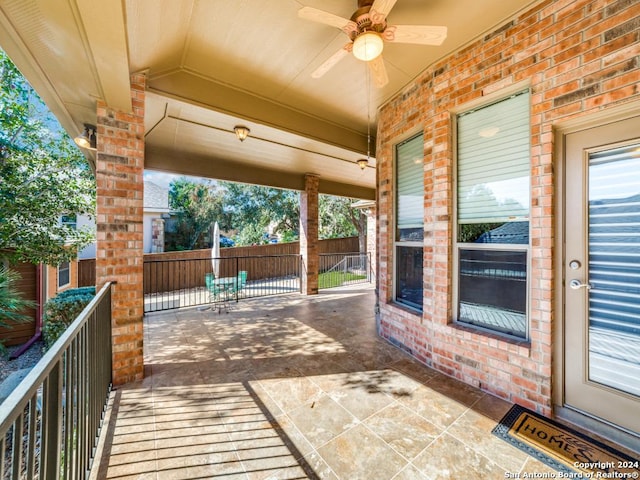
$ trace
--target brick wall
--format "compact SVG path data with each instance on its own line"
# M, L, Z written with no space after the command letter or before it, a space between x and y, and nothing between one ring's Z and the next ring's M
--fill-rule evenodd
M318 191L320 178L316 175L310 174L305 175L305 189L300 195L300 238L299 245L302 262L303 271L301 273L302 292L309 295L318 293L319 253L318 248L318 233L319 229L318 220Z
M98 102L97 113L97 127L98 145L96 167L97 197L97 236L96 283L99 288L108 281L117 281L112 297L113 363L114 385L122 384L142 379L143 372L143 197L145 76L133 75L131 79L131 89L133 112L125 113L108 108L103 102Z
M640 98L640 3L633 0L549 0L541 3L428 69L380 110L377 136L379 252L380 262L381 335L436 369L506 399L546 414L551 413L554 258L554 207L553 124ZM483 97L509 91L521 83L531 87L531 268L529 288L530 310L530 342L517 342L452 324L452 301L453 139L453 112L482 101ZM399 140L419 131L424 133L425 234L424 247L424 313L420 315L392 304L393 254L393 147Z
M371 266L373 278L376 278L377 274L377 235L376 206L371 206L366 211L366 226L367 230L366 235L366 245L367 243L366 251L370 254L371 262Z

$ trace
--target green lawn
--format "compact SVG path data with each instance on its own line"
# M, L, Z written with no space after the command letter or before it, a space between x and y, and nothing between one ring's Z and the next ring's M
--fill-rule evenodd
M360 275L348 272L327 272L319 274L319 288L321 289L335 287L340 286L347 282L355 280L361 280L367 277L364 275Z

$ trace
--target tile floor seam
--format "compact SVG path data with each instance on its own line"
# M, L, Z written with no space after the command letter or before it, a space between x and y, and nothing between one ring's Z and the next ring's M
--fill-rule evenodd
M478 455L489 461L492 464L498 467L504 473L509 472L505 467L475 448L456 436L452 435L453 434L447 432L443 432L450 436L465 446L473 451ZM524 463L520 469L521 472L527 460L525 459ZM500 477L503 478L505 477Z
M401 407L406 409L415 414L435 427L435 428L439 429L442 428L432 422L428 419L414 411L409 408L400 402L396 400L395 402L390 404L376 413L379 413L395 404L399 405ZM415 459L421 454L438 438L446 431L444 429L436 435L428 444L413 457ZM410 462L414 459L410 459L404 455L383 439L378 435L386 444L396 452L405 458ZM370 429L366 424L366 426Z
M300 455L300 459L296 457L287 444L281 437L279 433L278 435L282 441L284 446L289 452L296 463L300 466L300 461L312 453L316 453L326 464L326 460L320 455L302 432L298 428L291 417L289 417L288 413L284 411L271 395L268 390L261 384L260 380L255 379L261 387L263 391L276 406L281 410L282 414L278 415L271 414L270 418L262 412L265 419L273 428L272 421L275 421L284 434L292 444L293 441L281 425L281 422L278 422L277 418L283 416L287 418L290 423L302 436L312 448L311 451L305 454L299 451ZM240 459L244 472L248 475L244 461ZM276 475L282 470L276 471ZM330 471L335 474L333 470Z
M381 441L395 453L401 457L406 463L401 469L396 472L392 478L397 476L400 472L404 470L409 463L412 463L405 456L400 453L381 437L373 431L366 425L362 422L342 432L324 444L318 447L318 449L322 448L326 446L330 443L347 434L353 429L361 425L363 427L371 434L376 437ZM329 464L325 458L318 451L318 454L325 462L331 468ZM339 480L341 478L336 474Z
M284 446L289 452L296 463L300 466L300 460L307 458L312 454L315 454L322 459L322 460L336 477L339 480L341 479L336 472L335 473L325 459L309 441L306 436L298 427L288 413L281 409L282 415L271 415L272 419L276 422L284 434L292 444L293 441L283 428L280 422L278 422L278 417L286 417L291 425L295 428L309 445L311 448L311 452L303 453L298 450L301 457L297 458L283 439ZM262 389L277 406L277 403L268 391L263 385ZM276 475L283 470L288 467L284 467L283 469L277 471ZM267 417L267 421L272 422Z
M390 444L383 438L374 431L367 425L363 422L363 426L368 429L371 433L380 439L386 445L392 450L404 459L407 463L408 464L412 462L412 459L411 459L407 457L395 448L394 447L394 446ZM401 469L398 473L403 470L406 466ZM428 443L430 444L435 440L433 440ZM414 457L415 459L419 454ZM419 452L422 453L422 450Z
M448 433L448 431L452 425L464 415L472 407L467 407L467 409L448 425L445 427L441 427L438 425L434 424L431 420L420 413L411 409L407 406L403 405L419 417L435 426L436 428L440 428L442 429L419 453L415 455L413 459L409 461L417 470L423 473L423 471L415 465L413 464L413 460L419 457L429 449L437 440L441 438L446 434L447 434L456 440L459 441L468 447L466 444L453 435ZM476 450L472 448L473 451L477 451Z
M323 392L326 395L333 401L342 409L349 415L356 420L356 423L350 427L336 435L329 440L318 446L319 447L313 447L317 449L321 448L329 443L357 426L363 422L361 421L348 410L339 403L334 400L327 394ZM299 429L307 441L313 446L305 434ZM301 405L291 411L297 410L303 407L305 405ZM296 427L298 426L294 423L293 423Z
M159 448L158 441L159 441L158 434L156 414L156 409L157 397L156 393L157 389L152 382L150 387L152 400L151 404L153 420L153 433L155 456L155 476L156 480L158 479L159 475L158 456L158 452ZM175 319L176 319L175 313L170 316ZM153 367L151 367L152 373L153 378Z
M472 407L469 407L448 426L446 428L442 433L443 435L446 434L462 444L476 453L486 459L491 463L495 465L506 473L508 470L491 458L481 451L477 449L472 445L470 445L462 439L452 433L449 432L450 428L468 412L472 410ZM528 457L527 456L519 470L520 472L523 469ZM478 402L474 402L474 404Z
M238 453L237 447L232 435L228 428L228 425L217 406L217 402L215 402L215 398L212 391L211 397L213 401L213 405L220 419L226 433L233 448L235 456L240 464L245 475L247 474L245 465ZM209 390L213 390L216 384L209 384Z
M337 480L341 480L341 479L337 472L336 473L326 460L320 453L317 449L312 447L312 451L302 456L304 457L308 457L312 454L314 454L318 456L326 465L329 469L335 476Z
M357 417L339 402L332 397L330 391L324 390L321 386L314 382L314 383L324 394L328 396L344 409L350 414L363 423L368 419L385 409L389 406L395 404L393 403L398 403L396 398L393 395L386 392L381 392L382 394L391 399L392 402L373 413L362 419L360 419ZM334 392L339 391L340 389L331 391ZM310 379L312 382L314 381Z
M416 470L424 477L424 475L422 471L418 468L411 462L408 462L401 470L394 475L390 480L394 480L398 478L403 472L411 467Z

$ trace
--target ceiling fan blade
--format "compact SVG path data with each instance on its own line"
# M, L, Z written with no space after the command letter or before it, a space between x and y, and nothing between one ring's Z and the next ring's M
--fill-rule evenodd
M329 70L343 58L349 54L350 43L348 43L330 57L311 74L312 78L320 78Z
M385 65L381 55L372 60L368 62L369 68L373 78L374 83L377 88L381 88L385 86L389 81Z
M371 10L369 10L369 15L374 23L382 23L398 0L375 0L371 6Z
M446 38L447 34L447 27L443 26L407 25L393 25L386 28L383 33L384 40L394 43L404 43L428 45L441 45Z
M352 21L322 10L311 7L304 7L298 10L298 17L308 20L336 27L346 32L346 30L344 29L357 28L356 24Z

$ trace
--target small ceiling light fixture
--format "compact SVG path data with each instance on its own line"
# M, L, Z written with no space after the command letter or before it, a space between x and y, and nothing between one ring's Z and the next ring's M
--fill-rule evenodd
M234 127L234 131L238 139L242 142L247 138L250 132L250 130L247 126L238 125Z
M379 33L372 31L365 31L356 37L353 43L352 53L358 59L364 61L370 61L378 57L383 52L383 39Z
M88 124L84 124L84 129L82 133L74 138L74 142L80 147L86 149L92 150L96 150L97 146L96 127L92 125Z
M363 170L368 166L368 159L362 158L356 161L356 162L362 171Z

